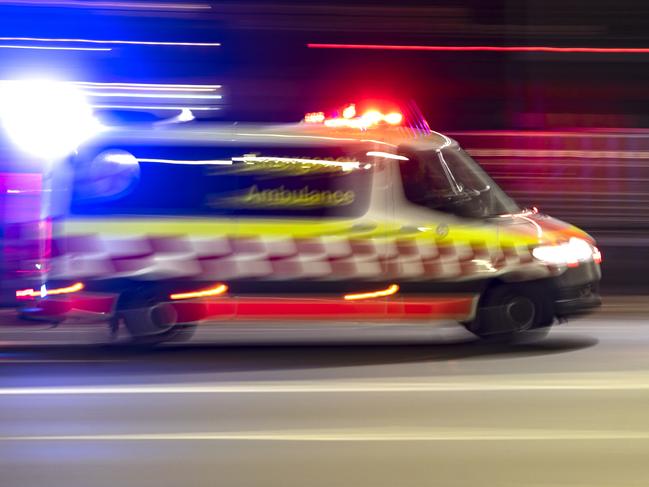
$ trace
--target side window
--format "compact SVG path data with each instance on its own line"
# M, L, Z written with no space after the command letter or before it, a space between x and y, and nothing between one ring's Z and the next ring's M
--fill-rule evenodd
M72 210L74 214L192 215L196 216L217 215L292 217L350 217L362 215L368 209L371 189L372 167L364 157L364 152L345 151L341 148L297 147L202 147L131 147L101 152L95 159L79 167L76 180Z
M402 179L404 195L411 202L418 205L430 207L434 203L435 195L441 195L448 192L451 188L449 180L441 165L434 155L429 155L430 160L423 154L408 153L407 156L409 160L400 162L400 171Z

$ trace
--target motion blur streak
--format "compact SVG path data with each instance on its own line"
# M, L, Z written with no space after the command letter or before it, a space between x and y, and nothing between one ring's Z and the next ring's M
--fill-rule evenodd
M285 382L249 382L238 384L211 384L207 385L193 384L97 386L28 387L0 388L0 396L76 395L135 395L234 394L345 393L432 392L500 392L563 391L577 390L584 391L637 391L649 389L649 378L646 373L629 373L623 377L618 374L608 374L582 373L567 377L550 374L542 376L524 376L507 380L495 375L489 375L482 377L481 381L472 381L470 376L457 376L452 382L440 377L436 382L370 381L335 380L314 383L297 381Z
M580 158L599 159L603 158L624 159L649 159L649 151L609 151L587 150L544 150L522 149L471 149L471 153L478 157L515 157L538 158Z
M221 88L223 85L205 85L183 84L166 84L144 83L119 83L101 82L75 81L71 83L84 88L97 88L115 90L127 90L158 91L186 91L211 92Z
M66 51L111 51L111 48L94 48L72 47L63 47L41 46L15 45L0 45L0 48L5 49L24 49L43 50Z
M16 291L16 297L43 297L49 295L54 295L67 294L76 292L80 291L84 289L84 284L79 282L67 287L59 288L54 288L49 290L45 289L41 290L28 289Z
M24 5L45 6L50 7L55 6L59 7L82 8L90 9L95 8L118 9L151 10L207 10L211 9L211 5L205 4L173 3L159 2L160 3L148 2L92 1L65 1L49 0L45 1L41 0L11 0L3 3L10 5Z
M649 440L649 432L584 431L576 430L539 430L499 429L489 433L483 430L459 429L442 429L438 430L390 431L359 429L301 431L297 432L289 431L240 431L198 433L120 434L29 436L0 436L0 442L43 441L179 441L261 441L284 442L394 442L421 441L435 442L439 441L448 442L469 441L512 441L601 440Z
M65 38L42 38L20 37L0 37L0 41L33 42L46 42L77 43L104 44L132 45L155 46L172 46L195 47L220 47L221 43L191 42L152 41L109 40L89 39Z
M144 98L177 99L222 99L221 95L186 94L161 94L139 93L92 93L92 96L99 97L108 97L123 98L127 97L132 98Z
M224 284L220 284L212 288L204 290L192 292L171 294L169 299L175 300L179 300L186 299L207 297L223 295L227 292L228 286Z
M406 161L409 160L407 157L395 154L378 151L370 151L365 155L373 157L379 157L389 159Z
M127 109L138 110L169 110L180 111L184 110L197 111L202 111L219 110L222 108L218 107L192 106L167 106L161 105L157 106L153 105L142 105L110 104L94 104L92 108L101 109L122 109L129 110Z
M399 286L395 284L391 284L387 289L372 292L353 294L348 294L344 296L344 300L359 300L376 298L380 297L384 297L396 294L399 290Z
M191 165L231 165L233 164L232 160L179 160L165 159L143 158L138 158L139 163L152 163L168 164Z
M561 47L539 46L435 46L413 45L389 45L367 44L328 44L308 43L306 47L317 49L355 49L378 50L415 51L486 52L541 52L564 53L629 53L633 54L644 53L649 53L649 48L607 48L585 47Z

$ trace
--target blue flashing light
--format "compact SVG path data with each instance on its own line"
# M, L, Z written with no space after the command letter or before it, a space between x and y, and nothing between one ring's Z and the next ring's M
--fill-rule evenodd
M17 147L30 154L48 160L53 160L73 152L83 142L101 130L101 126L94 116L92 108L81 90L69 83L43 80L13 80L0 82L0 121L4 130Z

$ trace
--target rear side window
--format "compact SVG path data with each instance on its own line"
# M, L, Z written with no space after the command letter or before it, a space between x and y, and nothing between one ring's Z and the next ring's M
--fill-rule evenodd
M222 215L292 217L352 217L361 215L368 210L371 188L372 168L361 151L357 153L334 147L207 148L187 147L121 147L117 149L98 151L90 161L80 161L77 168L71 213L78 215L174 215L197 216Z

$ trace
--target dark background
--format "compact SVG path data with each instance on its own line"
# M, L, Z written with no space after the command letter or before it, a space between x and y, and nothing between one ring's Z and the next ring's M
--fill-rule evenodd
M113 7L93 7L97 2L3 2L0 6L0 30L1 36L222 42L222 48L115 46L111 53L1 50L0 72L5 76L38 72L56 72L64 76L104 81L197 82L220 82L228 92L226 117L238 119L293 120L306 111L363 97L415 99L433 126L443 130L458 129L580 127L649 127L646 98L649 54L415 52L306 49L306 43L346 43L416 45L461 45L589 47L649 47L649 5L639 1L577 2L529 0L509 1L368 2L357 1L301 2L286 0L279 2L242 1L221 3L190 0L171 3L206 8L144 8L165 2L99 2Z

